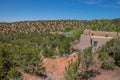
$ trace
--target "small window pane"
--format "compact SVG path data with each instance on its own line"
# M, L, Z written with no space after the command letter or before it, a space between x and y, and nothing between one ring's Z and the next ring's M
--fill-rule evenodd
M97 41L94 41L94 47L97 47Z

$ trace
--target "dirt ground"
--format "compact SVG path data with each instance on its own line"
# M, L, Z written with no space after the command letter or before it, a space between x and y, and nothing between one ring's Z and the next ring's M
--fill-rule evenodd
M71 61L71 59L74 63L77 59L77 56L70 56L68 57L63 57L55 59L45 59L44 62L44 67L45 65L46 72L49 76L49 78L51 78L53 80L64 80L65 67L68 65L68 61Z
M72 60L74 63L77 59L77 56L70 56L68 57L62 57L55 59L50 59L48 58L44 59L43 64L44 62L45 71L48 77L46 79L42 79L38 77L25 73L22 73L23 75L24 80L64 80L65 67L69 64L67 63Z
M26 73L22 73L23 75L24 80L64 80L65 67L68 65L68 61L71 61L71 59L74 63L77 59L77 56L70 56L68 57L62 57L55 59L50 59L48 58L44 59L43 64L44 62L45 71L48 77L45 79L40 78L33 75L28 74ZM120 68L116 68L115 70L111 70L107 71L108 70L102 70L101 68L100 72L100 75L98 75L90 80L120 80Z
M115 70L100 70L100 72L101 74L96 76L96 77L91 80L120 80L120 68L116 68Z

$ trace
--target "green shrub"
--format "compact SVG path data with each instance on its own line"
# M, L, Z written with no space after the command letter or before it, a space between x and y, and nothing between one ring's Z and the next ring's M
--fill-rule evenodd
M100 53L105 52L109 53L108 54L108 56L112 57L115 61L115 64L119 66L120 66L120 38L115 38L109 41L103 46L99 49L99 51Z
M113 56L115 60L115 64L119 66L120 66L120 38L118 38L114 41L114 45L112 47L113 49L112 54L113 52Z
M94 30L107 31L116 31L118 30L114 27L116 27L114 23L113 25L113 22L111 20L101 19L99 20L92 20L90 24L91 24L90 29Z
M79 64L78 61L74 62L70 61L68 65L65 69L66 73L65 71L65 80L76 80L78 75Z
M54 56L49 57L52 59L56 59L56 57Z
M66 27L65 25L64 31L67 32L71 31L73 28L71 26L67 25Z
M1 45L0 46L0 80L11 80L9 79L18 77L20 78L21 77L20 73L16 70L16 66L13 61L13 55L12 57L13 53L10 52L10 46L9 46L5 44ZM18 75L18 73L19 73L19 74Z
M67 37L69 37L73 40L78 40L83 32L85 30L82 28L77 28L75 29L74 29L70 31L70 35Z
M16 69L14 67L12 68L11 69L8 73L8 76L7 77L11 80L21 80L23 79L19 76L22 76L20 72L16 71L18 70Z
M109 56L110 55L106 52L102 52L102 54L101 52L99 56L102 63L101 67L104 69L113 69L115 66L115 62L113 58Z
M52 47L48 48L44 48L42 52L43 56L46 57L50 57L54 55L54 51Z
M102 61L103 61L107 59L108 59L109 56L107 52L102 52L102 54L101 52L99 56L101 60Z
M109 57L108 59L103 61L101 67L101 68L109 70L110 69L114 69L115 65L115 63L114 59Z
M89 72L92 70L90 68L93 64L94 66L94 60L93 62L94 54L92 51L92 48L90 48L92 47L88 48L82 51L78 54L78 58L76 62L69 62L69 64L66 68L65 71L66 69L65 79L67 80L89 80L87 79L92 76L89 76L93 73ZM84 79L83 78L84 76Z

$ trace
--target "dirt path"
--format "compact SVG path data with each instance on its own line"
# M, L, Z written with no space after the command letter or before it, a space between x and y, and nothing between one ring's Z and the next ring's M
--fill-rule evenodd
M50 79L55 80L64 80L65 67L68 65L68 61L71 61L71 59L74 63L77 59L77 56L70 56L67 58L68 57L63 57L55 59L45 59L44 61L44 65L46 69L46 73L47 73Z

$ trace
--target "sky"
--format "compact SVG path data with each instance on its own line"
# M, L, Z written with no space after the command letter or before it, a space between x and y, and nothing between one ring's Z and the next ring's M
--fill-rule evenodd
M86 20L100 19L103 18L108 19L119 18L120 16L120 0L0 0L0 22L13 22L17 21L34 20L54 20L63 19Z

